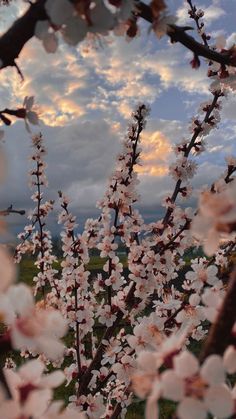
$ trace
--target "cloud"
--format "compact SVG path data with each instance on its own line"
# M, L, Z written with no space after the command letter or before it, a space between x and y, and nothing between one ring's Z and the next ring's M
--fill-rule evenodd
M146 131L142 137L142 145L143 151L141 157L141 164L137 170L140 175L151 176L164 176L168 174L168 162L169 156L172 151L172 148L169 139L160 131L150 132Z
M57 190L63 190L71 199L71 209L78 217L81 226L87 217L97 216L96 203L104 194L109 177L114 169L115 158L121 147L120 140L123 125L118 124L110 125L109 121L99 120L79 122L62 127L42 126L42 131L48 152L46 159L48 165L47 174L49 182L49 189L45 193L46 198L57 200ZM180 121L174 121L158 119L152 115L147 124L147 128L142 135L141 145L143 149L141 157L142 163L138 170L140 182L139 191L141 199L138 205L143 214L146 221L160 217L163 212L161 205L162 198L172 191L175 183L168 175L168 166L175 158L172 147L175 142L180 141L187 131L187 126ZM26 134L22 123L18 122L6 131L6 137L4 147L8 162L8 175L6 181L0 188L1 200L1 208L5 208L11 204L16 208L29 210L32 206L30 199L31 193L27 187L30 164L28 157L32 152L29 139ZM195 158L199 166L197 174L193 180L193 184L198 191L202 184L211 184L225 169L224 155L232 151L232 130L215 130L208 138L208 151L200 157ZM23 227L24 218L12 216L8 219L12 230L20 231ZM55 220L51 217L49 221L53 232L58 232L58 227ZM194 204L195 200L189 202Z
M46 160L48 164L47 175L49 182L49 187L45 194L46 199L57 199L57 191L62 190L71 197L71 209L84 220L86 214L96 214L96 202L103 197L109 177L114 169L116 155L120 150L121 146L120 141L122 127L118 124L111 125L103 119L76 123L63 127L51 127L46 125L41 127L47 150ZM17 122L6 131L5 142L3 146L8 162L8 172L5 183L0 187L1 201L1 209L13 204L15 208L27 210L33 206L30 198L31 192L28 188L28 172L32 165L28 158L32 151L31 142L21 122ZM164 190L160 187L164 181L163 170L166 172L171 149L171 144L180 125L175 121L157 121L151 118L148 125L148 130L144 133L142 142L144 150L140 176L142 186L148 184L150 188L152 183L159 182L160 192ZM9 222L15 230L18 222L18 232L22 227L23 218L12 216ZM146 199L146 194L145 199L148 205L150 199ZM123 136L127 130L123 128ZM52 225L56 230L55 221Z
M141 66L144 71L153 75L159 76L162 88L167 89L174 86L186 93L198 93L204 94L208 93L208 89L209 83L206 77L206 69L203 64L198 70L193 70L189 63L192 58L191 53L186 53L181 45L172 45L167 49L163 49L151 54L148 54L145 60L141 64Z
M4 33L8 27L9 28L12 25L17 17L25 11L28 7L28 5L23 3L19 4L16 4L19 2L13 2L8 6L2 6L1 8L0 27L0 33Z
M206 94L208 87L204 66L197 71L193 71L188 63L192 58L181 45L167 45L167 39L160 41L153 34L148 36L143 28L142 36L138 37L129 43L122 37L109 37L101 40L102 45L83 43L77 48L70 47L62 43L55 54L47 54L39 41L35 39L28 42L20 56L18 62L26 80L21 84L19 77L14 69L3 70L0 75L1 89L0 107L12 107L19 106L26 95L35 95L38 106L44 123L51 126L62 126L81 121L100 118L108 120L111 124L121 122L129 117L137 102L144 102L154 105L162 92L174 87L188 94Z
M80 65L76 57L75 50L65 49L62 45L56 54L47 54L43 49L41 44L36 38L27 43L20 56L18 63L25 78L23 84L15 70L16 69L5 69L0 72L1 92L0 107L15 107L20 105L26 95L34 95L39 106L44 122L51 125L58 125L62 126L75 120L86 114L86 104L91 100L93 87L85 66Z
M49 189L46 196L54 200L57 196L57 192L60 188L66 193L73 190L73 207L79 207L95 206L97 197L93 194L84 194L82 201L80 198L82 190L91 185L105 188L106 180L112 170L115 156L119 147L119 140L116 133L112 129L106 121L85 121L87 122L71 125L63 128L43 126L42 131L48 152L46 158L48 165L47 173L49 182ZM27 187L28 181L28 171L31 166L28 160L28 156L32 153L31 144L30 140L25 132L22 124L19 121L7 130L4 147L9 167L6 181L1 187L1 206L5 207L12 203L18 207L29 208L31 204L30 199L30 192Z
M189 132L185 122L195 102L208 94L207 67L202 59L201 69L194 71L189 64L193 56L180 44L171 45L166 38L159 40L152 34L145 33L146 27L142 27L142 35L129 43L118 37L110 37L90 45L86 42L75 48L61 44L57 53L50 55L44 51L40 42L35 39L27 44L17 62L25 75L25 81L21 83L15 69L8 68L0 73L1 90L0 101L0 108L20 106L25 95L35 95L44 123L40 127L44 135L48 150L47 160L48 166L49 189L45 196L57 200L57 190L62 189L72 197L71 207L81 220L98 213L95 209L96 201L102 197L105 190L108 176L112 173L116 154L120 147L120 140L126 130L124 122L129 116L138 101L152 104L152 113L143 136L142 145L143 149L142 164L139 168L141 202L139 206L147 220L156 219L162 212L161 203L162 197L173 189L174 181L167 176L169 164L174 160L172 145L184 137L188 138ZM30 152L30 141L26 136L22 123L18 122L6 130L6 141L5 146L9 164L8 176L5 185L1 186L1 207L4 208L12 203L19 208L31 208L30 193L27 187L28 156ZM235 106L235 98L231 95L223 108L223 115L230 124L213 133L208 139L209 152L196 159L199 164L199 171L193 182L198 189L205 182L211 183L220 171L224 170L224 154L233 153L235 149L234 142L236 127L234 110ZM219 17L224 17L224 11L219 1L207 2L205 10L207 22L216 33L215 23ZM177 11L183 23L187 8L182 6ZM15 230L19 222L22 226L22 218L10 217ZM50 220L53 230L57 231L56 223ZM169 110L174 117L182 120L170 120ZM233 35L227 42L233 41Z

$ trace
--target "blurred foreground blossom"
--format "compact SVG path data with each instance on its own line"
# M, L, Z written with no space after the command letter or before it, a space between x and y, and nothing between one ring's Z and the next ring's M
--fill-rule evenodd
M16 371L12 369L5 368L4 373L6 380L12 399L10 400L4 400L4 394L1 394L2 398L0 409L0 417L7 419L17 419L21 418L28 419L34 419L38 418L47 419L54 419L58 418L65 419L83 419L84 416L72 410L68 410L62 411L63 402L53 402L50 406L49 404L53 397L53 389L61 385L65 379L63 372L58 370L51 373L45 374L45 365L38 359L36 360L30 360Z
M67 328L66 321L58 311L51 308L50 309L38 308L34 305L34 300L30 288L23 284L10 287L4 295L0 296L0 307L1 317L3 321L9 328L9 334L12 346L16 349L25 350L38 353L44 353L50 360L55 360L61 357L64 351L64 345L59 340L66 332Z
M27 96L24 98L23 107L24 107L26 112L25 115L25 125L28 132L31 132L30 128L29 123L33 125L38 125L39 123L39 118L37 113L34 109L33 111L34 103L34 96Z
M214 254L218 247L222 234L229 234L236 231L236 182L232 181L221 193L215 193L207 191L203 192L200 197L199 207L199 211L192 223L192 233L194 237L200 240L203 240L204 250L209 256Z

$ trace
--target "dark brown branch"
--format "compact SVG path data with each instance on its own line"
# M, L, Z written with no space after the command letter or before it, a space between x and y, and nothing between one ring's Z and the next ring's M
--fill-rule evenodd
M29 8L23 16L16 20L12 26L0 37L0 51L1 69L10 66L16 66L16 62L15 62L24 46L34 35L36 22L48 19L46 12L44 7L46 0L39 0L35 3L31 4ZM170 25L170 29L167 34L170 38L172 42L178 42L193 52L195 56L200 56L212 61L218 62L222 65L227 65L236 66L236 59L232 56L231 51L227 51L219 53L198 42L192 37L186 33L186 27L180 27L176 25ZM135 15L142 18L148 22L153 24L153 16L150 6L142 2L137 2L137 11Z
M114 410L111 416L111 419L115 419L118 418L122 410L121 403L118 402L116 405Z
M209 48L209 47L198 42L191 36L185 30L190 28L180 27L176 25L169 25L170 29L167 34L170 38L172 42L178 42L194 53L194 55L203 57L211 61L217 62L223 65L227 65L236 66L235 58L231 57L231 52L228 51L221 53ZM146 4L141 1L137 3L137 8L138 10L137 15L145 20L150 23L153 23L153 18L151 8Z
M1 69L9 66L16 66L15 61L18 57L25 44L34 36L35 28L38 21L47 19L47 15L44 6L47 0L39 0L35 3L31 4L29 8L23 16L16 20L12 26L1 36L0 41L0 51Z
M4 374L4 372L2 368L0 368L0 383L1 383L5 393L7 399L11 399L12 397L10 390L10 389L6 380L6 378Z
M9 6L12 0L0 0L0 6Z
M14 213L16 214L23 215L25 214L25 210L17 210L13 209L12 205L10 206L6 209L4 210L0 210L0 216L7 216Z
M10 399L12 398L11 392L9 387L3 370L5 362L5 359L8 353L12 350L11 341L9 334L6 331L6 333L0 336L0 384L4 391L7 398Z
M116 419L121 416L120 415L122 411L122 407L121 402L117 402L117 404L116 404L113 412L110 418L111 419ZM124 390L124 393L127 395L131 394L130 393L130 389L129 387Z
M102 359L104 350L105 350L105 346L103 343L104 340L109 341L113 335L115 329L120 323L124 315L124 313L120 310L119 310L115 321L114 322L112 326L108 327L103 337L103 338L98 347L96 353L94 357L81 379L80 385L78 391L78 396L85 394L87 394L88 390L88 386L92 377L92 370L97 368L100 364Z
M213 354L217 354L222 355L227 347L232 341L232 329L235 323L236 319L236 303L235 305L236 297L236 268L231 275L226 295L216 320L212 326L209 333L207 340L200 357L203 362L209 355Z

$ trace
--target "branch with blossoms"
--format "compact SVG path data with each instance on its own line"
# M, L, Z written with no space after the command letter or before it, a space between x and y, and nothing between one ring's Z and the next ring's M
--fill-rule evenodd
M25 251L35 252L39 249L39 261L45 262L39 276L34 279L41 285L41 274L45 275L49 287L46 291L44 306L59 308L67 322L73 338L65 353L67 364L64 371L68 383L73 382L74 386L73 394L69 398L70 407L80 409L90 416L96 411L97 418L104 414L113 419L126 410L131 401L130 379L135 370L136 360L142 350L154 349L160 344L164 349L163 359L168 359L173 352L180 351L182 346L191 338L197 341L204 339L206 334L205 321L214 322L217 316L225 294L225 284L218 278L220 262L225 256L227 251L210 262L205 258L194 258L182 284L182 292L176 285L176 279L184 263L183 259L184 251L193 245L189 232L189 225L193 215L187 210L182 210L167 200L167 212L171 209L170 218L163 229L163 221L145 225L139 213L133 206L138 199L136 188L138 182L135 167L139 162L141 150L140 145L140 134L144 127L148 109L141 104L133 114L133 122L123 143L123 149L118 157L116 168L112 176L105 196L99 204L101 215L97 220L87 220L83 234L77 234L75 230L77 226L75 218L68 209L68 199L60 193L62 211L58 221L63 224L62 247L64 255L61 265L62 271L53 276L47 271L46 260L51 259L50 249L46 249L42 257L41 247L44 233L43 218L46 210L42 200L41 186L46 185L44 156L45 152L42 136L33 137L34 148L33 161L37 165L30 173L37 192L31 197L38 202L31 223L22 236L21 253ZM185 166L177 160L177 164L172 165L170 170L179 176L181 181L177 195L188 195L186 185L181 184L193 175L187 160L192 149L198 153L204 150L203 135L208 133L218 119L218 97L214 93L212 102L204 104L200 109L205 113L203 118L194 118L193 135L189 141L185 141L176 146L177 152L186 157ZM101 257L107 258L102 271L94 279L88 271L89 253L92 248L99 248ZM228 161L227 172L223 183L219 181L214 184L215 192L208 192L217 197L221 188L233 187L234 161L231 157ZM124 275L122 264L116 254L118 238L128 250L128 273ZM33 231L40 219L38 236L32 238ZM111 287L110 301L107 296L107 287ZM155 293L156 299L149 304ZM64 363L61 359L60 365L64 369ZM152 310L145 313L147 306ZM226 248L233 250L232 244ZM37 351L31 352L34 356ZM202 214L199 210L197 216Z
M57 292L54 276L58 273L53 267L53 263L56 262L56 258L52 254L52 250L51 233L45 228L46 224L45 221L47 216L53 209L54 202L51 200L43 202L43 196L42 187L47 186L47 179L45 173L46 164L43 159L46 152L43 142L42 133L31 137L35 153L30 157L36 167L30 171L31 181L31 187L35 187L36 189L31 198L36 203L36 207L28 217L32 222L24 228L24 232L18 235L22 242L15 248L15 261L19 263L23 255L28 252L32 253L33 255L37 254L37 259L35 264L39 270L38 275L32 280L36 283L35 292L36 294L39 288L45 298L45 288L48 283L50 283L55 293Z
M64 418L64 413L59 413L59 406L54 405L50 405L53 395L53 389L57 387L64 382L65 378L64 374L60 370L51 374L42 374L45 370L45 365L39 360L35 360L29 361L17 371L4 365L4 358L9 352L14 353L18 351L42 352L47 355L49 359L53 360L60 359L63 355L65 347L60 339L65 333L67 328L65 321L59 312L51 308L50 310L37 306L34 301L31 289L24 284L14 284L16 277L16 272L12 258L7 251L5 247L1 244L0 249L0 272L1 276L0 293L1 328L0 345L1 362L0 369L1 395L0 416L15 419L20 417L24 417L28 419L35 416L35 409L37 405L37 413L40 417L47 418L51 417L50 412L58 412L59 417ZM68 417L74 419L74 415Z
M43 357L55 363L62 362L65 347L61 340L67 331L67 323L58 310L40 303L35 303L31 288L23 284L14 284L16 277L16 270L12 259L5 246L0 245L0 302L1 324L0 347L1 362L0 369L1 396L0 411L0 417L15 419L21 418L30 419L38 418L49 419L55 418L62 419L85 419L83 414L71 410L64 409L64 401L53 402L54 390L65 381L65 375L59 370L48 373ZM41 359L35 359L27 360L20 368L16 368L15 363L9 358L5 360L6 355L10 352L13 357L19 351L33 355L41 354ZM34 143L38 150L34 156L39 164L40 163L41 139L40 135Z
M186 419L190 416L206 418L207 412L218 417L231 417L235 412L235 385L232 390L228 384L228 379L236 370L236 353L234 345L235 311L235 296L236 284L234 271L231 276L226 292L219 294L220 284L208 279L207 283L214 286L206 288L202 296L202 300L207 306L208 318L213 323L200 357L202 366L188 350L180 351L173 335L169 339L169 349L165 353L165 345L152 352L142 352L138 358L138 368L133 377L133 388L140 397L147 397L146 410L146 418L159 417L158 400L163 398L174 401L177 405L177 414L180 419ZM192 306L199 304L194 294L189 301ZM232 214L232 208L228 204L230 199L228 195L226 215ZM233 185L226 186L226 190L231 190L236 184L234 179ZM157 364L157 371L153 372L153 363ZM163 373L162 366L167 369ZM234 220L236 215L234 207Z
M207 42L211 39L210 35L207 35L205 31L205 26L204 21L201 21L201 19L204 15L204 11L201 9L196 9L198 8L194 5L193 4L192 0L187 0L188 5L189 3L189 8L188 13L190 18L194 20L198 31L198 33L202 39L203 42L206 47L209 47L209 43Z
M222 77L226 77L228 73L227 67L236 67L235 51L234 47L222 51L218 51L214 48L210 48L207 42L208 37L202 32L203 44L198 42L186 32L193 28L177 26L173 23L174 19L169 17L167 13L167 7L165 1L157 1L153 0L149 5L140 1L136 1L127 7L125 1L118 1L110 0L110 4L117 10L114 14L101 2L92 9L92 2L82 3L77 0L66 0L58 2L54 0L38 0L30 4L29 8L24 15L17 19L13 25L0 37L0 51L1 68L12 66L16 67L21 76L23 76L16 62L24 46L31 38L35 36L41 40L45 49L49 53L53 53L57 50L58 44L57 32L60 31L65 41L70 44L75 45L83 41L88 33L95 33L97 36L106 34L122 26L124 27L123 31L127 36L132 38L136 36L138 32L138 26L137 22L141 18L150 23L152 28L159 38L165 33L173 43L179 42L186 48L193 52L194 58L191 64L196 69L200 64L199 57L203 57L209 60L220 64L220 68L217 72ZM190 3L191 16L196 22L198 31L203 28L199 24L199 17L191 1Z
M12 121L12 117L19 119L23 119L25 123L26 130L30 133L31 133L30 124L34 125L38 125L39 123L39 118L37 113L34 109L34 97L32 96L26 96L24 99L22 107L20 107L16 109L10 109L6 108L0 111L0 121L7 126L11 125ZM4 131L0 129L0 140L2 140L4 136Z
M198 304L199 300L199 296L198 298L197 295L193 295L190 300L190 305L189 303L187 304L181 305L174 317L176 317L176 314L180 314L178 317L178 322L184 321L183 320L183 316L185 312L187 315L188 310L183 310L184 306L187 305L190 309L190 306L193 313L195 311L194 307ZM202 269L202 274L203 275L202 279L199 278L202 283L200 286L201 282L199 283L200 287L201 288L204 282L204 281L208 281L207 276L208 270L207 272L204 268L200 268ZM215 275L217 271L217 269L213 267L212 269L209 269L209 275ZM166 320L165 325L170 324L171 317ZM207 120L210 115L208 113L206 119ZM210 279L209 277L209 284L212 283ZM209 107L205 107L207 108L207 112L209 111ZM227 175L226 178L225 183L227 183ZM199 337L201 333L199 328ZM207 305L207 298L205 298L206 303ZM200 271L199 270L199 273L201 276ZM230 171L232 170L231 168Z
M89 379L91 379L93 375L89 376L88 374L91 374L92 368L96 368L102 360L101 355L103 350L105 349L103 344L100 344L97 351L92 363L88 369L83 376L84 377L80 380L80 384L79 391L81 395L84 393L85 389L89 383ZM123 316L121 313L119 318L119 313L118 311L118 315L115 321L112 326L108 328L106 332L103 340L106 341L114 332L114 331ZM135 288L133 285L130 289L129 297L125 300L131 302L131 308L133 303L137 304L139 303L139 299L133 299ZM182 309L182 312L177 321L181 321L181 315L182 317L184 311L182 306L180 311L179 309L179 313ZM196 297L191 298L192 305L193 303L192 307L194 310L194 303L195 305L194 298L196 302ZM119 412L120 406L115 407L115 412ZM150 264L150 255L147 259ZM150 283L150 281L148 284L151 290ZM83 380L88 380L86 381L88 382L85 381L85 385ZM128 355L128 359L129 357L131 355ZM123 357L126 358L126 356ZM113 414L115 414L114 411ZM129 362L131 361L130 359Z
M179 194L185 197L188 193L187 187L182 188L182 182L193 176L197 166L192 162L187 159L192 151L198 155L205 150L204 136L208 135L211 130L216 127L219 121L219 108L220 110L219 98L225 96L221 90L211 92L213 97L211 102L203 104L200 109L200 112L204 112L204 116L201 121L199 117L193 118L191 130L193 134L189 142L185 140L175 146L175 152L181 156L177 162L170 167L170 173L177 181L173 192L171 196L166 198L167 211L163 219L163 228L170 222L170 220L173 210L173 206Z
M234 334L234 330L236 319L235 301L236 293L236 270L231 275L226 295L223 303L219 311L218 316L216 320L211 329L206 342L203 348L201 356L202 360L206 359L209 355L216 354L222 355L227 348L231 345L234 345L235 338Z
M179 43L189 50L193 52L194 58L198 64L195 68L199 67L200 64L199 57L205 58L212 62L219 63L223 67L228 66L235 67L235 52L234 48L220 52L208 46L198 42L191 36L186 32L188 31L194 29L188 26L186 27L176 26L171 20L164 16L160 21L155 22L150 6L142 2L138 2L137 7L137 16L142 18L153 25L154 32L156 32L159 37L164 35L166 33L169 37L172 43Z
M83 373L81 359L81 352L84 351L84 346L82 346L82 339L86 333L84 324L82 334L81 332L81 327L84 323L82 319L86 318L86 305L88 309L88 301L90 297L88 281L87 281L89 273L86 269L86 265L89 261L88 249L86 241L82 236L76 236L75 229L77 226L75 218L68 210L69 199L59 190L59 195L62 211L59 216L58 222L63 224L64 230L61 234L63 255L64 259L60 266L62 266L61 279L58 284L61 299L64 303L64 308L65 314L69 321L69 326L74 331L75 337L74 347L76 355L76 375L80 378ZM90 321L94 322L90 317Z

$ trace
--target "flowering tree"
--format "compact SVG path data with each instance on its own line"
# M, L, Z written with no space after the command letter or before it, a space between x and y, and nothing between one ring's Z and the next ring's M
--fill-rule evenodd
M78 233L75 215L70 212L70 199L60 190L59 197L61 208L57 223L62 225L61 239L63 258L58 261L53 254L51 236L47 226L49 214L54 211L54 201L45 201L43 193L47 185L45 156L46 148L42 133L32 136L33 153L31 157L30 186L33 190L32 199L35 206L28 216L28 223L19 237L19 243L15 250L14 263L4 247L0 247L1 270L0 297L0 317L3 324L0 349L3 360L0 373L1 387L0 417L12 419L49 418L123 418L135 396L146 399L146 418L159 418L159 406L162 400L172 401L173 416L181 419L214 417L229 418L236 414L235 407L236 394L234 376L236 370L235 321L236 274L232 263L235 251L236 211L236 159L231 156L226 158L226 170L212 185L210 189L201 192L198 209L181 207L182 200L190 197L192 193L191 181L197 169L196 158L206 150L205 137L218 125L222 102L226 99L227 89L234 85L235 48L225 50L217 46L211 47L202 20L203 12L188 1L190 19L194 20L202 41L199 43L187 33L189 27L176 27L174 18L168 15L165 1L155 0L149 5L139 2L124 1L94 2L59 0L39 0L30 5L28 10L0 39L1 67L14 66L21 72L15 61L27 40L36 35L41 40L47 52L55 52L58 44L57 34L61 33L65 42L75 45L90 34L123 33L130 37L136 36L139 18L149 21L158 37L167 34L173 42L180 42L193 52L192 68L199 68L201 55L210 60L208 74L213 80L208 101L201 105L197 116L193 118L190 137L175 145L176 160L168 170L174 181L173 192L164 198L165 215L154 222L146 223L135 206L139 198L137 191L138 177L136 169L142 159L141 138L150 109L144 104L137 105L104 195L99 203L100 215L97 219L87 219L82 233ZM5 125L10 125L12 116L25 119L26 127L39 122L32 97L26 97L22 107L14 110L6 108L0 112L0 118ZM15 267L25 254L31 254L39 273L33 278L35 301L31 289L22 283L12 284L16 276ZM102 271L95 275L87 269L93 248L98 250L103 264ZM64 384L70 388L67 406L53 399L53 389ZM193 255L188 265L185 251L203 245L204 253L201 258ZM20 367L8 355L9 351L20 351L25 363ZM127 251L126 268L119 257L118 247L121 242ZM199 358L192 353L193 342L201 342ZM13 211L10 206L2 215Z

